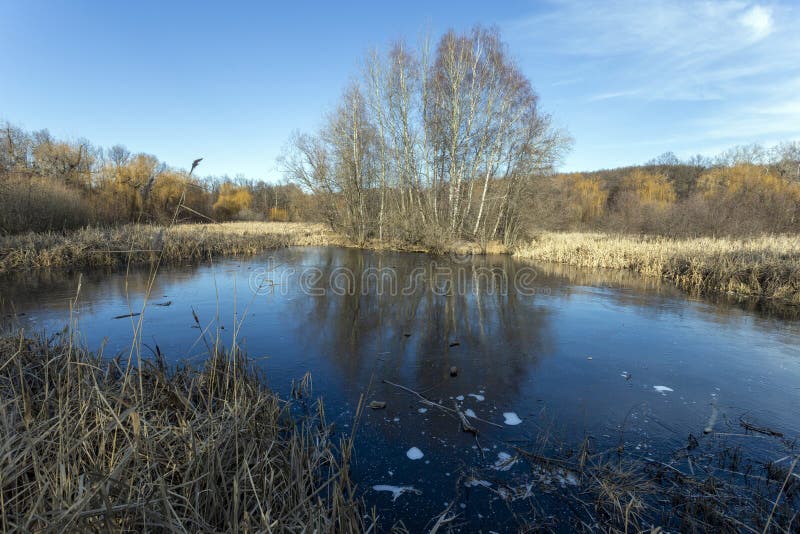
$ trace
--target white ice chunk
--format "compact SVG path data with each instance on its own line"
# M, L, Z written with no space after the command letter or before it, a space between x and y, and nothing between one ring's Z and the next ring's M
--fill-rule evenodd
M484 401L485 399L484 395L479 394L469 393L468 396L470 396L474 398L478 401Z
M503 415L505 419L504 423L507 425L519 425L522 421L515 412L504 412Z
M463 484L467 487L491 487L492 483L488 481L484 480L474 479L476 478L470 478Z
M404 493L411 493L420 494L421 492L413 487L407 486L378 485L374 485L373 488L374 491L384 491L391 492L393 496L392 500L395 501L398 497Z
M416 447L413 447L408 450L406 454L409 459L413 460L417 460L421 459L424 455L420 449Z
M671 388L666 386L657 385L653 386L653 387L655 391L663 394L663 393L667 392L671 392L675 391Z
M500 471L506 471L510 469L513 465L517 463L518 459L505 452L501 452L497 454L498 460L494 463L493 468Z
M418 409L418 413L423 414L427 412L428 410L428 409L423 407Z
M472 409L466 409L464 412L466 416L471 418L475 418L477 417L475 413Z
M462 395L458 395L455 400L462 401L464 400L464 396Z

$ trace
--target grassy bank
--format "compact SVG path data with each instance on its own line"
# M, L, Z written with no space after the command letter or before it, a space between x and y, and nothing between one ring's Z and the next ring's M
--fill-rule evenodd
M262 532L275 531L362 532L364 507L355 499L348 475L349 443L336 450L320 406L318 417L297 424L289 415L290 405L269 392L242 356L217 351L199 370L182 368L170 373L159 359L135 369L77 348L69 339L57 342L6 335L0 341L0 531L222 531Z
M626 269L648 277L657 277L671 282L684 290L700 294L729 293L743 296L773 299L800 306L800 236L765 236L745 239L715 238L674 239L659 237L617 235L597 233L543 233L529 243L517 249L514 255L538 261L562 263L582 267L597 268Z
M267 250L291 246L356 246L347 239L332 232L323 224L311 223L243 222L212 224L182 224L167 226L130 224L116 227L99 228L91 227L69 232L29 233L0 237L0 273L29 269L46 268L118 267L130 264L152 264L160 259L161 264L194 263L218 256L250 255L262 253ZM436 246L372 240L359 247L364 249L444 253L506 253L506 249L495 242L482 248L475 243L463 241L440 242Z
M162 264L198 262L215 256L257 254L270 249L296 245L303 246L340 244L342 240L325 229L324 225L307 223L271 223L242 222L218 224L181 224L169 227L153 225L129 225L105 228L88 228L66 233L29 233L0 237L0 273L16 270L43 268L119 267L128 264L149 264L160 258Z
M581 267L628 270L644 276L666 280L687 291L706 295L719 293L764 298L800 306L800 236L764 236L753 238L710 238L676 239L662 237L592 233L567 233L545 232L513 251L513 255L538 261L560 263ZM129 225L107 228L89 228L67 233L30 233L0 237L0 273L40 268L122 267L128 264L177 263L197 263L216 256L258 254L267 250L289 246L355 246L346 239L315 223L279 223L240 222L217 224L181 224L169 227L150 225ZM495 242L482 247L475 243L445 240L435 246L418 245L390 242L369 242L361 247L370 249L465 254L508 253L507 249Z

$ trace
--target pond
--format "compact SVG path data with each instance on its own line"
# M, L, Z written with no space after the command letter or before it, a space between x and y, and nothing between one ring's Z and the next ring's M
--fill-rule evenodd
M263 371L271 387L284 396L310 370L314 396L323 399L328 420L346 435L353 429L358 400L386 402L385 409L366 409L357 424L353 477L366 500L388 525L400 519L412 531L419 531L449 507L465 531L514 529L514 510L529 511L518 497L536 481L538 494L554 498L550 513L558 509L558 492L578 483L568 470L531 469L520 452L563 453L589 439L594 450L624 449L627 456L668 463L682 470L693 468L673 453L686 448L688 440L724 439L756 461L777 460L784 442L742 429L742 420L794 439L800 434L800 322L774 317L733 304L692 299L670 286L616 271L591 271L522 262L506 256L466 257L321 248L286 248L258 258L217 260L213 265L163 267L156 277L143 321L142 352L160 351L174 361L200 362L207 352L204 345L218 334L227 342L234 335ZM149 278L147 270L127 273L39 273L0 282L2 313L27 329L55 333L73 321L89 346L111 355L128 351L139 316L124 317L141 309ZM459 410L480 433L477 438L460 430L458 419L439 407L421 402L414 391L449 410Z

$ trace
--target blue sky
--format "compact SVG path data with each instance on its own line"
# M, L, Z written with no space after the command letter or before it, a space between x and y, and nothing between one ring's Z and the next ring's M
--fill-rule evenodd
M82 137L102 146L122 143L132 150L152 153L174 166L185 167L196 157L203 156L202 174L239 174L273 181L281 178L275 160L293 130L316 130L369 49L402 37L413 43L426 32L435 38L449 27L464 31L476 23L498 26L512 53L541 96L541 105L576 141L562 168L566 170L589 170L643 162L668 150L682 156L717 153L735 144L800 139L800 3L727 0L709 2L624 0L603 2L580 1L338 2L119 2L0 0L0 118L30 129L48 128L56 136L73 139Z

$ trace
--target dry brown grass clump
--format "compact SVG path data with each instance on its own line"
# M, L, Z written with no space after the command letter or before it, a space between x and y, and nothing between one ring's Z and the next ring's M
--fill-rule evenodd
M349 443L337 454L320 407L319 416L299 423L290 418L289 405L265 389L255 372L241 355L216 351L199 371L183 367L169 373L161 357L136 369L74 347L70 339L53 342L19 336L0 337L0 531L161 531L250 532L255 531L352 532L362 530L363 506L355 499L348 475Z
M107 228L88 228L66 233L30 233L0 237L0 272L35 268L90 267L118 267L126 265L155 263L161 255L161 263L195 262L222 255L247 255L258 254L270 249L296 245L303 246L316 246L337 244L339 239L326 230L323 225L307 223L281 223L238 222L217 224L181 224L168 227L162 226L133 224Z
M595 233L559 233L545 232L514 252L518 256L544 262L564 263L581 267L598 268L629 269L645 276L667 279L685 290L702 294L725 293L781 300L793 304L800 304L800 236L764 236L746 239L714 238L677 239L653 236L638 236Z

